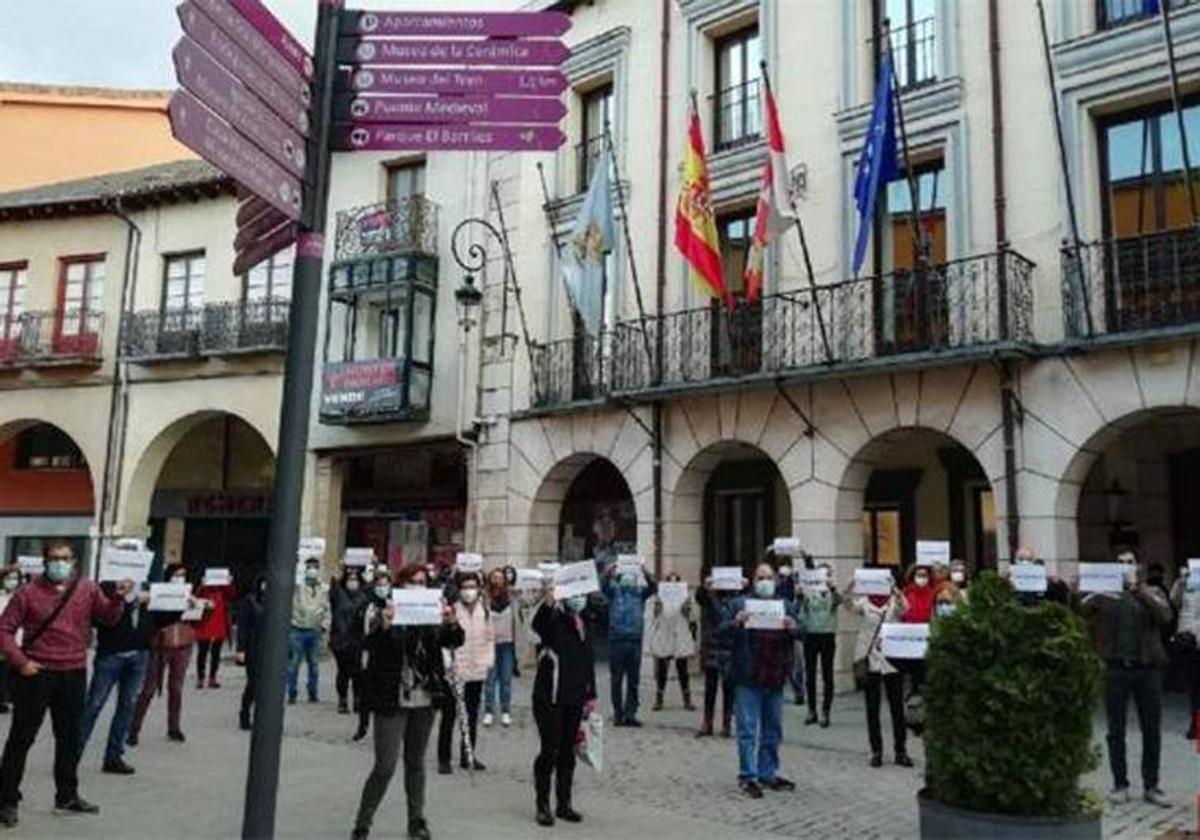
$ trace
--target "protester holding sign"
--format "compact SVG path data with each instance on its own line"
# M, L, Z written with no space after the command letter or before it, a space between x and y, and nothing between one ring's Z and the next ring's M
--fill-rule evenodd
M512 724L511 711L512 679L516 660L516 641L519 630L518 612L519 608L513 596L507 568L493 568L488 575L487 601L491 616L494 645L494 662L488 672L484 687L484 704L485 712L482 723L485 727L492 726L498 705L501 725L507 727ZM517 573L513 570L512 578L515 583Z
M431 836L425 817L425 756L433 725L434 707L446 689L443 649L457 650L464 642L464 633L452 609L446 607L442 625L404 625L393 623L395 608L389 599L374 599L366 614L366 638L367 666L364 677L364 708L374 716L374 763L363 789L352 835L353 840L368 838L375 813L403 756L408 836L417 840L428 840ZM413 564L402 568L398 583L405 588L426 588L429 579L425 567Z
M86 650L91 624L112 625L120 618L125 594L133 589L132 581L120 581L111 595L105 594L96 583L79 575L73 548L63 540L49 540L43 551L45 574L16 591L0 618L0 649L16 676L12 683L13 716L0 765L0 826L15 827L26 760L48 709L53 721L68 723L55 725L55 810L80 813L97 813L99 809L79 796L77 768L79 749L77 722L83 710L86 684ZM22 644L16 639L23 632Z
M167 677L168 711L168 739L181 743L186 740L181 728L183 685L196 635L192 625L182 620L182 611L156 611L153 596L149 605L153 632L151 638L151 654L127 742L130 746L137 747L145 716L154 696L159 690L165 673ZM167 565L163 572L164 580L178 587L187 585L188 570L181 562ZM194 600L189 596L185 599L188 605L194 605Z
M915 565L908 570L903 590L905 607L901 620L910 623L928 623L932 616L935 597L935 589L932 582L932 567Z
M490 612L482 597L480 574L473 572L459 574L456 579L457 600L451 605L458 625L463 629L464 640L457 650L446 652L447 665L452 669L454 680L451 686L453 692L461 694L466 717L465 737L460 738L460 768L481 771L486 769L475 753L478 722L484 683L495 658L494 635ZM438 742L439 774L451 773L451 758L454 727L457 714L457 704L454 695L444 699Z
M907 736L903 692L903 675L882 655L880 632L883 623L897 621L903 610L903 597L895 586L891 595L855 595L856 581L848 587L845 606L861 616L856 638L854 656L855 679L865 690L867 726L871 753L870 766L882 767L883 749L881 725L881 692L886 694L891 719L895 760L896 764L903 767L912 767L912 761L907 754L906 743Z
M207 674L207 686L211 689L221 688L217 678L222 648L229 635L231 616L229 606L236 596L228 568L210 568L205 570L204 577L196 595L207 603L202 620L196 625L197 654L196 658L197 670L197 690L204 688Z
M534 764L536 819L541 826L553 826L556 818L573 823L581 822L583 816L574 809L572 800L574 771L576 763L576 741L584 716L594 708L596 700L594 657L581 614L587 603L587 595L577 594L556 603L553 586L547 586L544 598L533 617L531 627L541 641L532 698L533 714L538 731L540 746ZM550 792L553 779L557 808L552 812L550 806Z
M344 565L340 576L331 584L329 592L330 606L330 632L329 645L335 659L336 667L335 687L338 697L338 714L350 714L349 692L353 687L353 701L355 714L361 710L362 692L361 678L364 634L364 617L368 601L368 594L364 588L361 566Z
M1160 634L1171 619L1170 606L1160 593L1145 586L1139 578L1136 554L1131 550L1119 552L1117 559L1123 570L1123 589L1119 592L1095 592L1085 595L1080 604L1080 612L1089 621L1099 654L1106 664L1105 691L1108 754L1114 785L1108 796L1111 803L1129 802L1129 783L1126 764L1125 731L1128 701L1132 694L1142 734L1142 763L1143 799L1152 804L1169 808L1170 802L1159 786L1162 700L1162 670L1167 661Z
M289 640L289 658L287 674L287 692L289 705L297 701L299 672L302 659L307 663L307 690L309 702L318 703L319 669L319 652L322 633L328 628L330 620L328 586L320 581L320 559L310 556L305 562L303 582L295 586Z
M662 710L666 684L670 667L674 663L685 710L694 711L689 684L688 659L695 654L695 640L691 629L692 603L685 584L677 573L672 573L658 586L658 591L647 604L648 618L647 650L654 659L656 690L654 711Z
M606 573L601 587L609 602L609 630L611 693L615 726L641 727L642 723L638 720L640 671L643 648L645 603L656 593L656 584L643 566L636 569L626 568L619 572L615 564Z
M736 593L721 589L713 589L711 576L695 593L695 600L700 608L700 653L701 666L704 672L704 699L702 724L695 737L713 736L714 730L714 720L718 688L722 697L722 722L720 731L721 737L731 737L731 721L733 709L733 686L729 679L729 664L732 653L732 636L720 632L721 620L726 601Z
M778 601L784 612L779 629L754 629L746 597L738 596L730 599L723 609L721 632L732 639L730 678L735 687L735 702L739 764L739 788L750 798L762 798L764 789L781 791L794 790L795 784L779 775L779 745L782 740L783 690L794 655L793 641L802 631L803 626L793 606L782 602L774 569L767 563L761 563L755 570L751 592L755 601Z
M1200 560L1190 560L1188 566L1181 567L1171 593L1171 601L1177 612L1177 626L1173 642L1174 648L1182 658L1190 700L1189 726L1185 737L1191 741L1197 737L1196 720L1200 710L1200 633Z
M825 572L823 577L814 577L813 582L800 588L799 593L801 614L805 630L803 641L806 681L806 693L809 712L805 720L805 726L818 722L816 693L817 669L819 664L823 689L820 722L822 728L829 728L833 693L833 674L838 618L837 609L843 599L832 582L833 568L826 563L816 568Z

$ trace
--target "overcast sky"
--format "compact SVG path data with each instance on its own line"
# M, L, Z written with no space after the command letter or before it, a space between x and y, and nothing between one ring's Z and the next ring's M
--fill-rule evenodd
M171 88L175 85L170 53L181 32L175 10L177 0L0 0L0 81L28 82L142 88ZM522 0L348 0L350 8L430 10L465 8L477 10L517 8ZM276 15L305 44L311 43L315 17L316 0L264 0Z

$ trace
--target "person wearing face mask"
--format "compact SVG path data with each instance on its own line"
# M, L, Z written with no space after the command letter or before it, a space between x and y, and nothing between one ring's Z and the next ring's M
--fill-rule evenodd
M516 642L520 637L527 624L526 609L519 596L517 583L518 579L518 573L515 567L509 564L502 568L507 589L514 601L513 611L514 623L514 643L511 678L520 678L520 654Z
M393 586L392 572L388 567L381 565L376 567L371 586L367 592L367 598L363 616L364 634L370 625L368 616L380 614L391 602ZM360 705L358 715L358 726L351 740L356 742L365 738L369 730L370 712L365 702ZM365 698L366 692L366 672L364 669L362 678ZM425 581L427 577L422 576L418 580ZM364 635L364 652L366 649L366 639Z
M361 696L362 647L364 636L363 618L368 601L368 593L363 587L359 567L344 566L341 574L329 591L331 621L329 645L336 662L336 689L338 697L338 713L350 714L349 693L353 687L354 711L360 712Z
M490 611L481 598L480 577L474 573L460 573L455 580L457 599L452 606L457 624L463 629L464 641L456 650L446 652L447 667L452 664L465 709L467 736L470 746L470 756L466 741L460 744L460 768L481 771L486 769L475 753L478 719L485 679L495 660L495 642ZM454 697L450 695L443 706L438 739L439 774L450 774L453 736L457 712L457 704Z
M536 821L543 826L553 826L557 818L572 823L579 823L584 817L573 807L573 780L576 761L576 740L582 720L595 707L596 697L594 655L581 613L587 605L587 596L575 596L556 603L552 586L548 584L542 601L532 619L531 626L540 641L532 698L533 714L539 737L539 751L534 763ZM556 808L551 812L550 801L552 782L555 792Z
M1190 701L1189 725L1185 736L1189 741L1197 738L1197 718L1200 714L1200 638L1200 571L1191 571L1187 565L1181 567L1171 591L1171 602L1177 612L1177 624L1173 645L1181 654L1185 679Z
M365 613L367 666L364 675L364 708L374 716L374 760L372 769L364 785L351 840L366 840L375 814L402 757L407 808L407 835L412 840L429 840L431 834L425 816L425 757L434 719L434 708L446 686L443 650L455 650L464 644L464 630L458 623L455 609L445 608L441 625L393 625L395 609L391 600L390 580L378 579L375 585L387 593L376 592ZM399 585L410 588L425 588L429 580L424 567L416 564L404 567L399 574Z
M750 596L738 596L728 600L723 612L721 631L732 638L730 678L735 687L735 708L739 764L738 781L740 790L750 798L762 798L763 790L788 791L796 789L794 783L780 775L779 746L782 740L783 691L794 655L794 641L802 632L802 624L793 604L784 601L782 627L774 629L761 629L749 626L748 599L781 601L775 572L770 564L763 562L755 569Z
M789 673L789 682L793 696L794 705L800 706L804 705L805 699L806 675L806 664L803 647L804 639L796 639L793 667ZM785 562L778 566L778 578L781 596L786 602L794 604L800 609L799 593L796 584L795 570ZM774 555L772 549L768 546L766 562L771 562Z
M295 587L289 639L289 658L287 674L287 692L289 705L297 701L299 672L302 659L307 664L307 693L310 704L319 702L319 652L322 635L330 621L329 598L328 586L322 583L320 576L320 560L315 557L308 557L305 562L303 582Z
M78 791L79 721L85 705L87 643L92 623L109 626L121 618L126 594L134 589L131 580L120 581L109 595L94 582L76 573L75 553L68 542L52 539L43 547L44 573L14 592L0 619L0 649L14 674L12 685L13 715L0 764L0 826L13 827L18 823L18 805L28 751L35 741L48 709L52 718L55 742L54 772L56 791L55 810L76 813L97 813L100 808L82 798ZM18 643L18 634L23 632L23 641Z
M103 772L127 776L136 772L123 758L137 698L149 663L153 620L147 609L149 592L131 590L125 594L122 615L114 625L99 627L91 681L84 710L79 724L80 734L79 752L82 756L97 719L114 687L118 690L116 708L111 721L102 767ZM111 583L103 583L100 587L110 594L116 589Z
M712 590L712 579L708 578L696 591L695 599L700 608L700 660L704 675L704 695L702 724L695 737L708 737L714 735L714 720L718 690L720 689L722 704L721 737L731 737L731 721L733 709L733 686L729 679L729 666L732 650L732 637L720 632L723 608L731 593L725 590Z
M1105 699L1109 761L1114 783L1108 799L1115 804L1130 800L1125 750L1125 730L1128 701L1132 694L1142 734L1142 757L1141 768L1144 802L1170 808L1170 802L1159 786L1162 700L1162 672L1167 660L1161 637L1162 628L1171 620L1170 605L1158 592L1140 581L1136 555L1131 549L1118 553L1117 560L1125 569L1124 590L1119 593L1089 593L1080 601L1079 612L1089 621L1098 652L1105 665Z
M809 713L805 720L805 726L818 723L816 689L818 666L820 670L823 687L821 711L819 722L820 728L829 728L833 696L833 668L836 649L837 623L837 609L843 599L833 584L833 572L830 564L823 564L819 567L826 571L826 582L824 586L814 587L800 592L801 612L805 629L803 641L803 652L806 676L806 690Z
M956 559L951 562L950 569L949 580L956 588L965 600L969 585L969 581L966 563L960 559Z
M635 570L627 567L621 570L615 562L608 570L602 582L603 593L609 602L608 616L609 622L608 634L610 663L611 691L614 726L641 727L638 717L640 672L643 648L645 603L656 593L656 585L643 565Z
M647 650L654 659L656 692L653 710L661 712L670 668L674 664L685 710L694 711L689 684L688 659L695 654L695 642L691 627L693 605L690 597L677 604L666 604L657 593L648 603L648 619ZM683 579L676 573L671 573L665 578L668 582L681 583Z
M195 637L193 626L182 620L182 611L152 611L150 615L152 624L151 653L127 741L128 746L134 747L138 745L143 722L155 694L159 692L165 674L167 678L168 712L168 739L181 743L187 740L181 728L183 686ZM164 581L176 584L186 584L188 579L187 569L181 562L167 565L163 573ZM195 599L189 599L189 606L195 606Z
M930 566L913 566L908 572L904 589L905 609L900 620L905 623L928 623L932 616L935 594L935 588L932 581L932 571Z
M246 680L240 703L239 718L239 726L244 732L252 729L252 716L258 673L257 642L266 600L267 582L265 576L259 575L252 584L250 590L241 600L238 607L235 661L245 668Z
M866 663L864 687L868 736L871 751L870 766L877 768L883 764L883 742L881 726L881 694L886 694L891 719L895 764L904 767L912 767L913 763L906 750L907 734L903 693L903 675L883 656L879 636L881 624L897 621L903 610L903 595L894 587L891 595L855 596L853 581L847 590L846 608L861 616L855 642L854 663Z
M0 569L0 613L1 615L21 583L19 566L13 565ZM10 711L9 700L9 671L6 659L0 653L0 714L6 714Z
M935 594L933 618L943 617L952 615L956 609L964 600L964 596L952 582L946 580L936 588Z
M518 631L517 606L510 595L507 570L497 568L488 573L488 606L491 614L494 644L494 662L488 672L484 687L484 703L485 713L482 721L485 728L492 725L499 706L501 726L508 727L512 724L511 711L512 677L516 659L516 642Z

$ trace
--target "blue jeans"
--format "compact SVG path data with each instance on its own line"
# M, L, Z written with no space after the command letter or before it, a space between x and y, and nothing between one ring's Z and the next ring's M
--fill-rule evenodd
M291 627L289 631L289 659L287 675L287 689L289 700L297 697L299 671L302 658L307 664L307 691L310 700L315 700L318 696L319 671L318 654L322 633L319 629Z
M617 722L624 722L636 718L639 705L639 686L642 655L642 641L638 640L620 640L610 642L610 658L611 694L614 717Z
M95 723L113 688L119 685L117 704L110 726L104 758L105 763L114 762L122 758L137 698L143 682L149 659L149 650L136 650L95 656L92 679L79 725L79 751L81 756L92 733Z
M498 688L500 710L504 713L511 712L512 681L515 659L515 643L507 642L495 644L495 660L487 675L484 688L485 712L493 715L496 710L496 696Z
M779 745L782 739L782 691L746 685L736 685L735 690L735 702L737 737L739 760L739 781L770 782L776 778L779 770Z

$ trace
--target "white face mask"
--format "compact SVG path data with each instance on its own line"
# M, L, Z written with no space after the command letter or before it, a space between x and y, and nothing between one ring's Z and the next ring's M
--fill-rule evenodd
M475 588L460 589L460 597L463 603L467 605L473 605L478 600L479 590Z
M376 585L374 588L375 595L381 599L386 599L390 597L391 593L391 586L386 584L381 585Z
M929 577L924 575L919 575L914 577L914 582L917 587L922 588L927 587L929 583Z
M771 598L775 596L776 585L774 579L759 579L754 582L754 591L757 596L761 598Z
M965 574L961 571L953 571L950 575L951 581L956 584L962 584L965 580Z
M352 578L347 580L345 584L345 588L349 591L353 592L358 590L360 586L359 579Z

